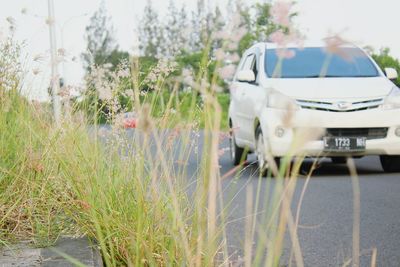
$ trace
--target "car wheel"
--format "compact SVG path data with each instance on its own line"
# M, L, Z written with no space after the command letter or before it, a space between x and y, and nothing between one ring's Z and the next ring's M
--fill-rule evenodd
M263 134L261 128L259 127L256 131L256 151L255 151L257 159L259 172L262 177L267 177L268 173L268 165L267 157L264 140ZM274 159L279 169L279 158Z
M237 146L235 139L235 135L233 130L231 128L230 133L230 149L231 159L234 166L235 166L239 165L242 161L246 160L245 150L244 149Z
M332 157L331 159L332 163L337 164L343 164L347 163L347 158L345 157Z
M388 173L399 172L400 172L400 156L388 156L384 155L386 156L380 156L380 159L383 170Z

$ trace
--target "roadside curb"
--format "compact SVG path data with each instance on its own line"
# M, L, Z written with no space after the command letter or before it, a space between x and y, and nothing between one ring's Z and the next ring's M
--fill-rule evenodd
M101 255L99 251L88 238L73 238L65 237L58 240L54 246L46 248L32 248L26 243L22 243L8 247L0 248L0 267L26 267L30 266L47 267L75 266L77 265L71 262L72 259L85 266L96 267L102 267L103 265ZM64 254L69 256L70 260L66 259L63 255Z

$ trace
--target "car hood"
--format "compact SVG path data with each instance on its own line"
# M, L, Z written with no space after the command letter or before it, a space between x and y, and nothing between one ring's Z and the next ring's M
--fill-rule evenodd
M367 78L318 78L296 79L271 79L272 83L269 84L272 85L271 89L278 91L286 95L296 99L368 99L381 98L387 96L395 85L385 77L369 77Z

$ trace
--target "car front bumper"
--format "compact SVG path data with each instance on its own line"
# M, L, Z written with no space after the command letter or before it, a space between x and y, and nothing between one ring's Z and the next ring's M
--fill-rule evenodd
M301 109L291 112L285 110L275 109L265 109L262 113L260 119L261 125L268 151L272 156L281 157L289 154L294 155L319 156L344 156L348 155L353 156L376 155L400 155L400 137L396 135L396 129L400 127L400 110L392 110L374 109L362 111L350 112L335 112ZM326 152L324 149L324 142L322 137L324 136L324 130L329 128L388 128L387 136L385 138L369 140L366 141L366 150L359 152ZM278 133L283 135L278 137Z

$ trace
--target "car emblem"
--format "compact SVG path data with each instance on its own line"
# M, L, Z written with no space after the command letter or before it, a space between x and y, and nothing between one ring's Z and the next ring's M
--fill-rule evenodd
M344 102L338 102L336 105L339 110L347 110L351 108L352 107L352 103L346 102L342 101Z

